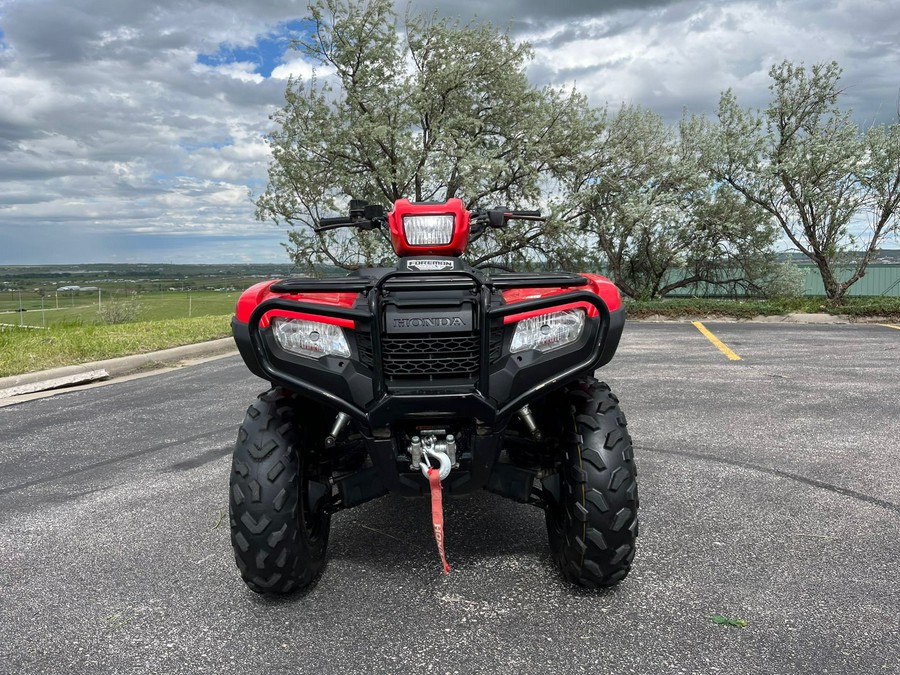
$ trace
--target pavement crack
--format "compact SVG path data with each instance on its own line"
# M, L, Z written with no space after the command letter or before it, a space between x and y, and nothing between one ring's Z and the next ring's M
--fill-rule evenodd
M805 484L809 486L825 490L874 505L900 514L900 505L890 502L847 488L835 485L789 472L737 460L702 453L649 447L645 446L635 446L636 450L704 460L752 470L784 478Z
M764 367L753 365L747 365L752 371L757 372L764 376L773 378L777 379L781 379L791 381L794 379L788 376L778 373L774 373L768 370L764 369Z

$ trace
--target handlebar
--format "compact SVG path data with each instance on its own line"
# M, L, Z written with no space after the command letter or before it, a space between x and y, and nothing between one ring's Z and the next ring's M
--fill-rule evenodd
M386 225L387 221L382 207L366 204L362 202L363 206L351 211L351 216L343 216L323 218L318 220L313 230L317 233L345 227L354 227L364 230L371 230ZM491 209L471 211L471 235L480 236L486 227L501 228L505 226L508 220L518 220L545 221L539 210L511 210L504 206L497 206Z
M353 226L355 223L346 217L332 217L330 218L323 218L319 219L314 229L315 232L319 232Z
M347 225L351 225L352 221L348 218L344 216L339 217L321 218L318 222L318 228L327 228Z
M519 220L542 221L546 219L541 216L541 212L538 210L524 210L522 211L510 211L504 214L506 220L514 219Z
M503 206L497 206L492 209L473 211L472 216L473 234L478 237L483 233L486 227L498 229L505 227L507 222L512 219L536 221L545 221L538 210L511 210L507 207Z
M351 219L346 217L333 217L331 218L321 218L313 229L317 233L345 227L355 227L362 230L370 230L375 229L381 226L386 222L384 218L374 218L370 219L360 218Z

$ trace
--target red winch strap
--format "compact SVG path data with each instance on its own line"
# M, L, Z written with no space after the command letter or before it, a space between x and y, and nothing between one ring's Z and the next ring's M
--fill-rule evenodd
M432 514L433 527L436 542L442 563L445 576L451 569L447 562L444 547L444 535L442 501L442 488L440 478L440 471L433 467L428 469L428 478L431 490Z

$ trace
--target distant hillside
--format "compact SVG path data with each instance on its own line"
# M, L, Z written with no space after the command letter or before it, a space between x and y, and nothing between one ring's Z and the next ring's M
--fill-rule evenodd
M293 265L264 263L256 264L103 264L77 265L34 265L0 266L0 293L20 291L45 295L49 293L68 292L110 291L133 292L206 290L213 291L227 291L242 290L262 280L306 275L304 271L296 269ZM336 268L322 266L321 276L347 274Z
M50 279L83 279L102 280L105 276L116 280L129 279L141 280L180 279L203 277L221 277L228 278L254 276L266 277L290 274L293 266L288 264L120 264L99 263L80 265L30 265L0 266L0 280L45 278Z
M883 249L877 253L870 262L872 264L877 264L900 265L900 249ZM792 262L796 264L812 264L810 260L804 255L796 251L790 251L779 254L779 260ZM848 260L859 259L863 253L859 251L847 253Z

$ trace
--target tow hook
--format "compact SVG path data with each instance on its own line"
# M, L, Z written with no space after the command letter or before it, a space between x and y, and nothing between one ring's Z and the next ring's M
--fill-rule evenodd
M421 453L421 459L419 466L423 474L427 479L429 469L432 468L431 459L435 459L439 464L439 478L441 482L448 476L452 468L453 462L449 454L443 450L450 450L450 445L455 455L455 440L452 435L448 435L445 442L439 443L435 443L435 436L429 436L422 439L416 436L411 439L414 452L418 449Z

